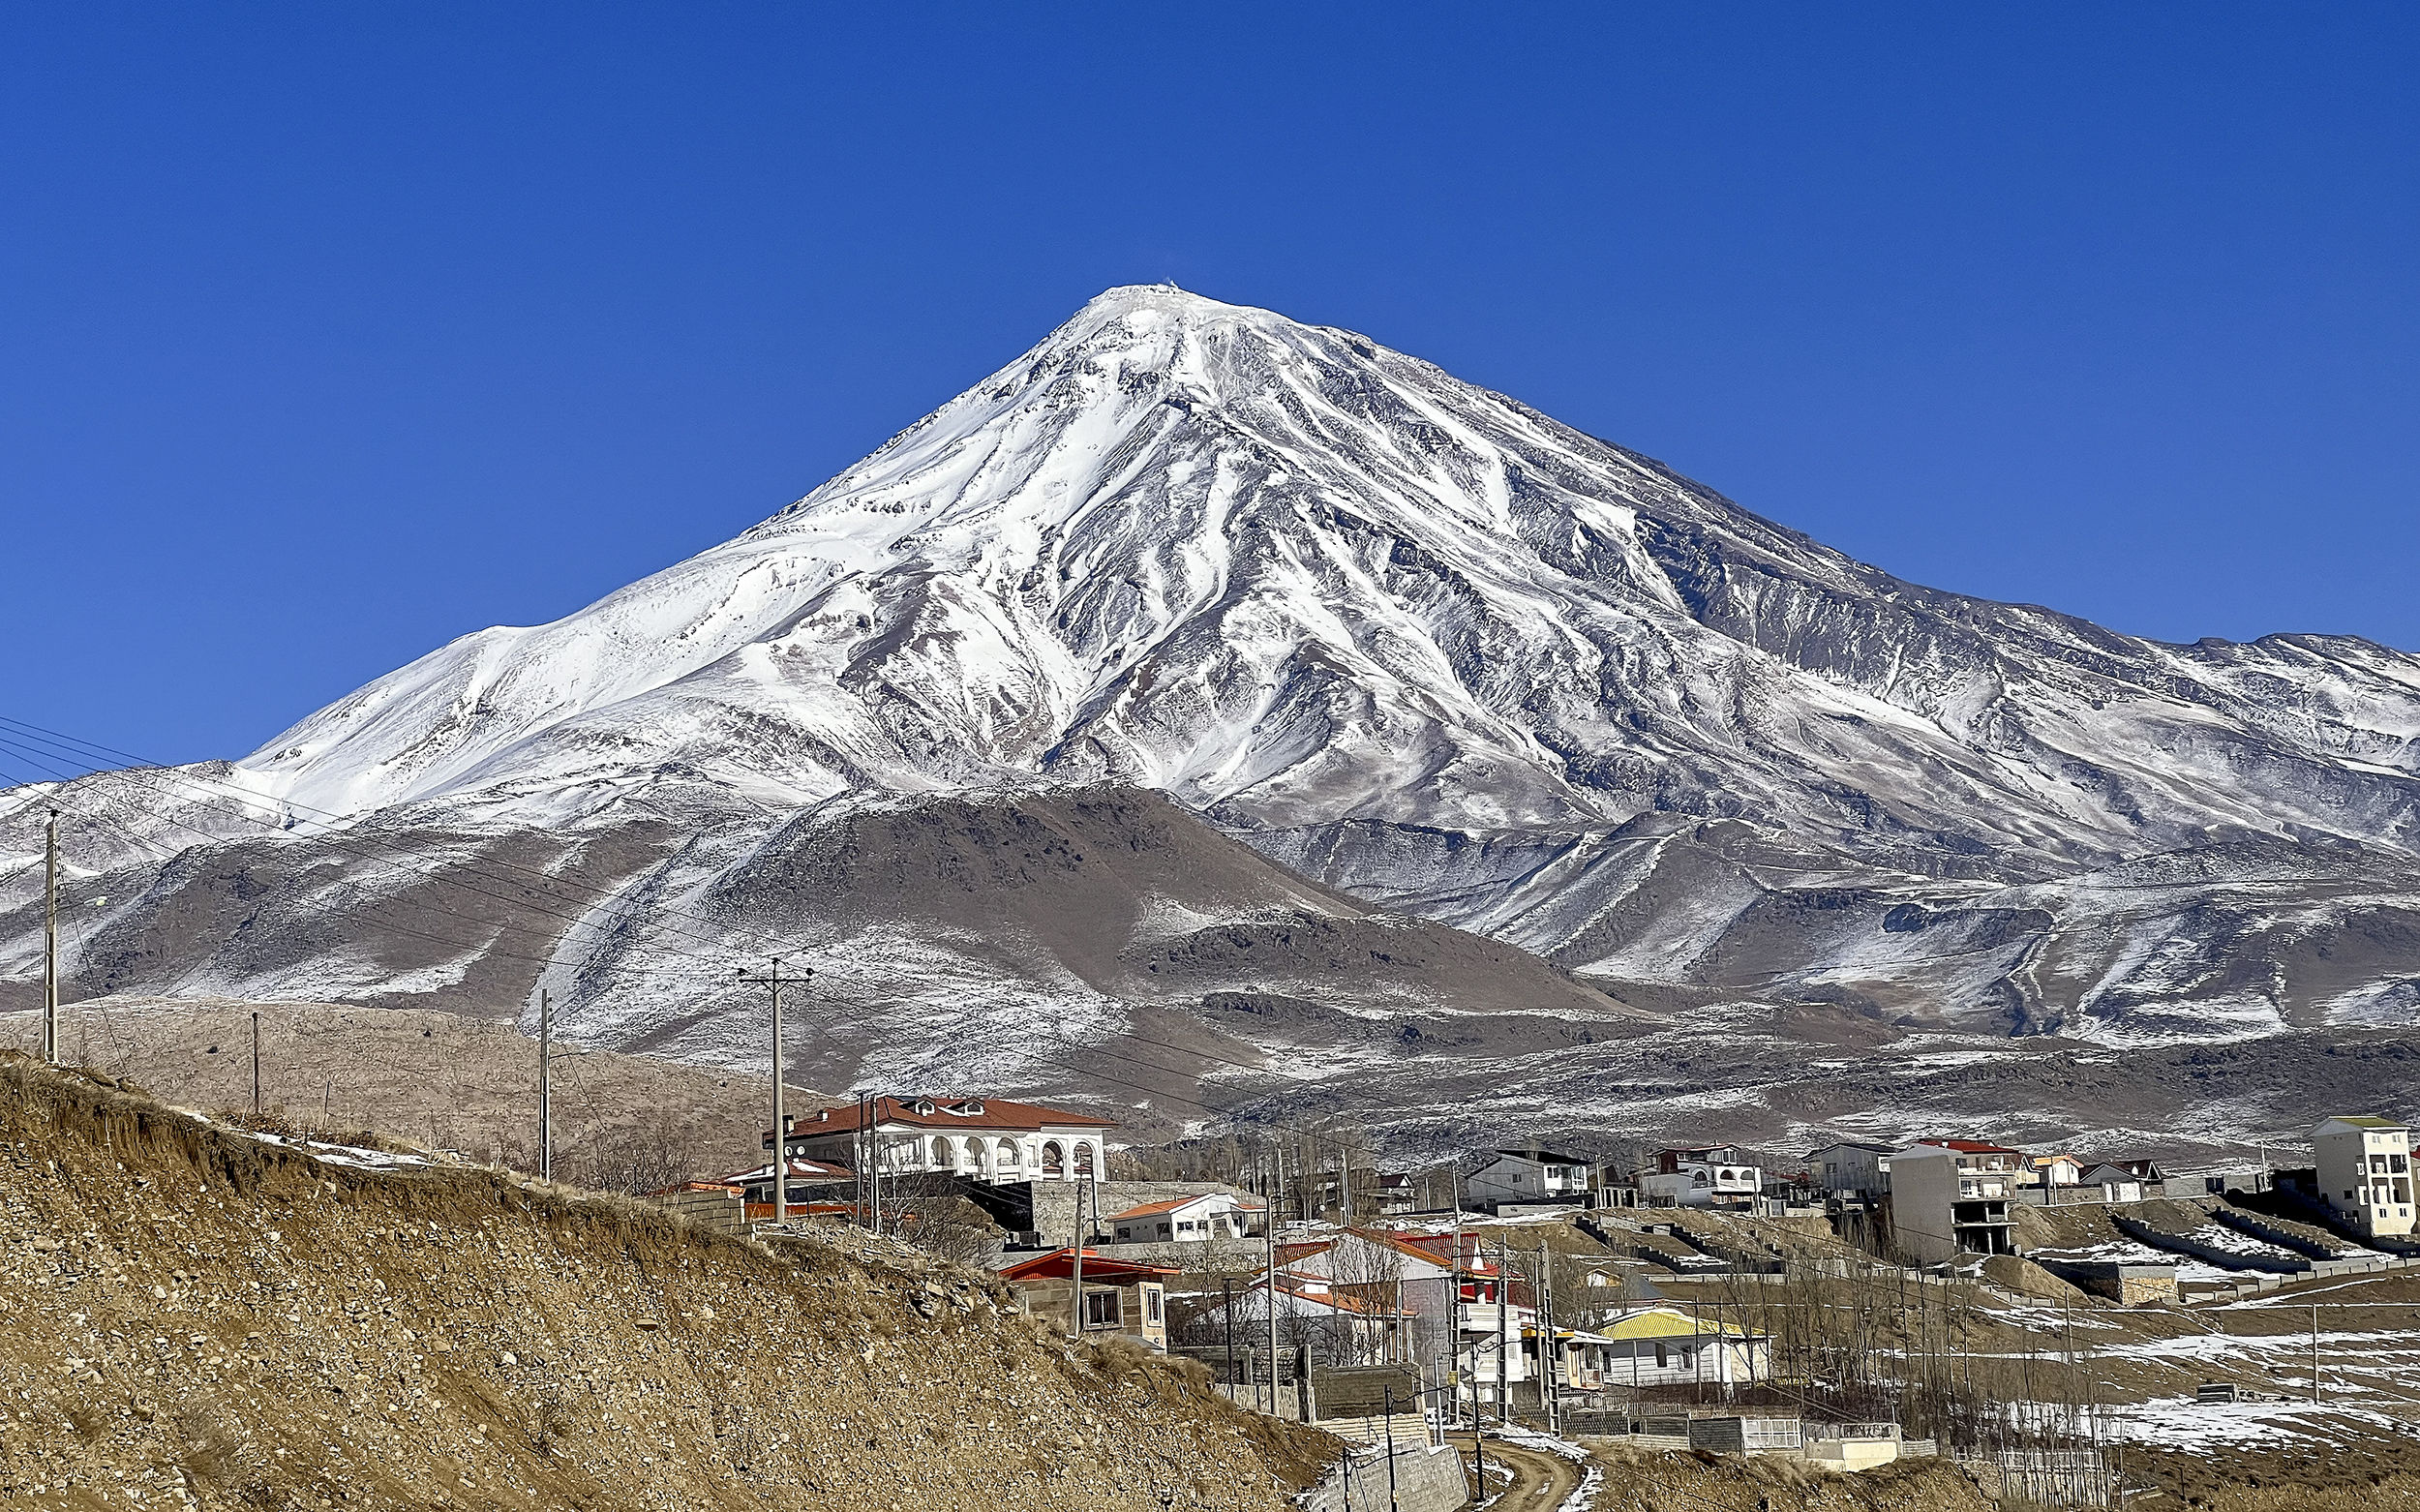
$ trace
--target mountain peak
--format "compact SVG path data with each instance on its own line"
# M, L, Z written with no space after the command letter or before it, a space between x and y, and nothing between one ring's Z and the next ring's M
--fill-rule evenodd
M1293 352L1333 362L1340 354L1328 349L1327 334L1271 310L1221 301L1168 284L1117 286L1095 297L1012 369L1036 374L1049 371L1048 357L1097 357L1115 351L1123 368L1167 371L1190 366L1206 378L1222 364L1201 362L1203 345L1216 346L1247 332ZM1376 350L1363 344L1365 357Z

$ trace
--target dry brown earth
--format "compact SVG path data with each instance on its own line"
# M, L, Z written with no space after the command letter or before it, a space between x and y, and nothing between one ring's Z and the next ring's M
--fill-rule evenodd
M294 1124L326 1131L368 1130L523 1169L534 1169L538 1044L509 1025L441 1011L305 1004L256 1005L218 1000L121 998L69 1005L61 1038L68 1060L142 1086L171 1104L208 1111L250 1108L252 1013L260 1013L264 1104ZM763 1159L758 1139L770 1121L767 1075L559 1045L554 1089L558 1173L580 1184L614 1190L648 1190L688 1177L726 1174ZM37 1044L35 1014L0 1015L0 1045ZM802 1112L831 1100L794 1084L789 1104Z
M449 1165L396 1176L326 1164L166 1107L146 1095L8 1057L0 1069L0 1504L37 1508L850 1508L1032 1512L1072 1507L1161 1512L1164 1490L1183 1505L1276 1509L1317 1470L1335 1441L1235 1410L1162 1362L1113 1353L1076 1357L1015 1315L996 1281L841 1237L766 1245L704 1233L645 1206Z

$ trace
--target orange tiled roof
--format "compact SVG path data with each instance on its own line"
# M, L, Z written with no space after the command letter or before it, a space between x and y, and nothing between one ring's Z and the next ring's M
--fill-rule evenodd
M997 1274L1001 1279L1012 1283L1042 1278L1064 1279L1073 1277L1074 1251L1068 1246L1004 1266ZM1180 1267L1103 1256L1089 1247L1082 1252L1086 1277L1104 1281L1118 1277L1161 1277L1180 1274Z

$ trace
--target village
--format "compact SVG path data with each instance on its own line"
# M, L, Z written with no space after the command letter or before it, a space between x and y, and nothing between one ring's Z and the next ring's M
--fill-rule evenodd
M996 1274L1045 1330L1196 1360L1234 1404L1376 1445L1461 1443L1483 1463L1490 1436L1532 1432L1656 1449L1781 1454L1842 1471L1940 1454L1981 1466L2049 1504L2109 1505L2125 1442L2204 1415L2280 1404L2376 1406L2393 1366L2321 1355L2314 1309L2311 1352L2186 1357L2157 1379L2163 1322L2315 1282L2392 1281L2419 1268L2408 1126L2364 1113L2316 1120L2307 1164L2181 1173L2148 1158L2103 1159L1951 1135L1830 1143L1788 1159L1718 1142L1591 1157L1523 1142L1463 1152L1417 1170L1388 1168L1355 1138L1315 1131L1195 1151L1122 1148L1115 1120L1063 1107L954 1095L869 1098L787 1118L780 1161L658 1194L656 1199L709 1225L762 1229L831 1224L871 1226Z

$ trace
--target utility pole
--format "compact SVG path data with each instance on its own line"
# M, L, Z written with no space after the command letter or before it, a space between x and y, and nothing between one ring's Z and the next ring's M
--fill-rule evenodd
M1540 1389L1550 1434L1559 1434L1558 1397L1555 1349L1551 1274L1551 1257L1545 1237L1541 1234L1538 1258L1540 1285L1538 1311L1538 1322L1540 1372Z
M56 922L57 904L57 812L55 808L48 811L45 827L45 974L42 1031L43 1055L45 1065L59 1064L57 1014L58 1011L58 984Z
M1086 1237L1084 1196L1089 1183L1078 1182L1076 1191L1074 1233L1074 1237L1071 1313L1071 1343L1080 1343L1084 1305L1082 1270Z
M551 1182L553 1146L551 1113L551 1040L552 1036L551 992L542 988L539 1020L539 1045L540 1049L538 1093L539 1114L538 1148L538 1173L541 1180Z
M1264 1294L1268 1315L1268 1346L1271 1377L1267 1410L1272 1416L1276 1415L1278 1359L1277 1271L1275 1256L1275 1225L1273 1222L1265 1235L1266 1270Z
M2315 1406L2321 1403L2319 1329L2319 1306L2315 1301L2312 1306L2312 1366L2313 1376L2311 1400Z
M1497 1354L1498 1420L1499 1428L1509 1427L1509 1354L1511 1346L1509 1339L1508 1250L1500 1240L1497 1249Z
M262 1112L262 1103L260 1074L260 1043L259 1012L254 1011L251 1014L252 1042L252 1099L254 1115L257 1120Z
M764 983L771 990L772 1154L773 1222L778 1225L787 1223L787 1127L784 1112L783 1025L781 1000L780 955L771 957L769 974L759 977L750 975L743 967L738 974L741 982Z
M1395 1462L1395 1448L1392 1431L1393 1408L1391 1387L1384 1390L1384 1416L1385 1451L1387 1458L1387 1473L1389 1512L1400 1512L1397 1490L1397 1477Z
M1227 1384L1231 1389L1237 1384L1234 1352L1232 1277L1222 1277L1224 1329Z
M1339 1161L1339 1208L1342 1227L1352 1227L1353 1220L1350 1181L1351 1166L1349 1149L1344 1136L1340 1134L1336 1141Z

